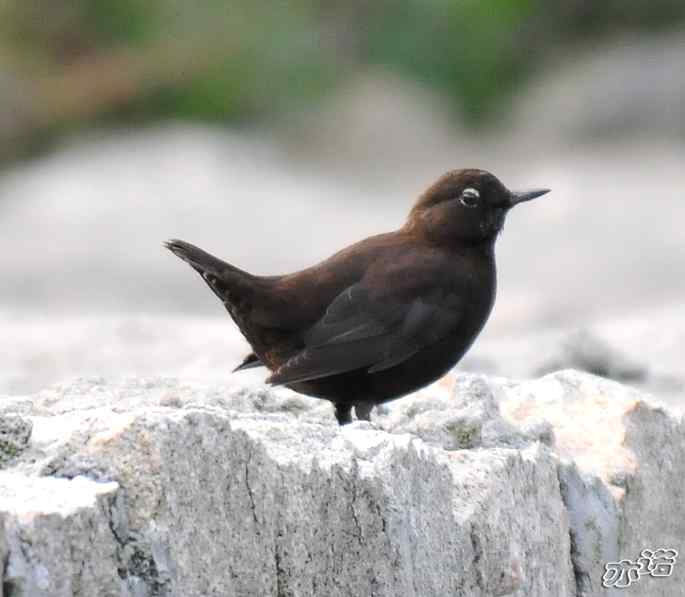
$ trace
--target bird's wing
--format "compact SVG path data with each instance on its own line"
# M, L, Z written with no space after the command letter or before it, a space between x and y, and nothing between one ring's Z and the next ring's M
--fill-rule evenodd
M349 287L337 296L329 306L322 318L307 331L304 338L305 348L287 361L273 373L267 381L276 385L294 383L321 378L359 369L365 369L370 373L379 372L400 364L424 348L439 341L455 329L459 322L462 310L455 294L446 295L439 293L428 294L416 291L405 293L402 299L393 298L390 293L373 292L360 282Z

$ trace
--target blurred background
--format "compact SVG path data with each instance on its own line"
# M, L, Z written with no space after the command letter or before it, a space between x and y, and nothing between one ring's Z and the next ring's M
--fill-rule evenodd
M167 375L208 382L236 380L228 374L248 348L217 300L193 272L160 246L167 237L185 238L253 273L274 274L302 268L365 236L400 226L418 193L447 169L472 166L491 170L511 188L550 187L554 193L512 212L498 245L499 296L485 333L459 368L522 378L571 365L640 386L680 408L685 401L685 6L681 0L577 0L498 2L488 0L260 1L100 0L7 1L0 3L0 394L29 393L76 375ZM241 381L263 379L260 371L242 374Z

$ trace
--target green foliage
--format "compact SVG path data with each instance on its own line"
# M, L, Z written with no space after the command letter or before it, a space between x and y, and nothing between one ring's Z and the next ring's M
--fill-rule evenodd
M27 78L58 77L74 64L115 56L118 60L100 60L104 82L121 81L125 93L112 93L113 101L99 96L97 106L70 104L68 114L42 127L53 130L103 117L120 119L189 118L238 122L272 118L311 107L353 71L378 66L392 69L444 94L463 117L475 126L503 112L513 91L553 52L558 53L587 39L608 35L624 29L653 29L685 21L685 3L680 0L608 0L600 3L583 0L413 0L348 0L344 2L301 0L205 0L197 4L181 0L7 0L0 4L0 60ZM139 75L128 80L120 71L128 66ZM78 78L70 77L68 85L79 85ZM49 95L35 100L51 104Z
M372 62L393 66L424 82L445 92L471 121L476 123L487 117L521 78L530 59L518 45L522 27L533 12L533 3L529 0L514 2L479 0L464 0L457 2L446 0L434 0L430 2L412 0L408 2L390 2L383 13L376 15L366 41L368 59Z
M94 39L98 46L141 42L153 33L157 24L162 0L117 0L113 2L109 0L79 0L80 8L79 12L81 16L83 24L89 27L93 33Z

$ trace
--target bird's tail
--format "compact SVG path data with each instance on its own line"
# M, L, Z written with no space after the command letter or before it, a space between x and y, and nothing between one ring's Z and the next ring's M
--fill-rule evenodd
M176 239L172 239L164 243L164 246L178 257L186 262L201 273L205 272L217 275L221 275L228 269L235 269L231 265L219 259L197 247L184 241Z
M253 276L187 242L175 238L164 243L165 247L196 270L221 301L228 305L235 291L239 291Z

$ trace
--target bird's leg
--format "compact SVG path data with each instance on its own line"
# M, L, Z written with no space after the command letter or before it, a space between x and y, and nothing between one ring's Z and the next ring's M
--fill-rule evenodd
M370 414L372 410L374 405L370 402L359 402L355 404L355 413L358 420L370 421Z
M339 425L341 426L352 422L351 413L351 405L347 404L335 404L335 416Z

